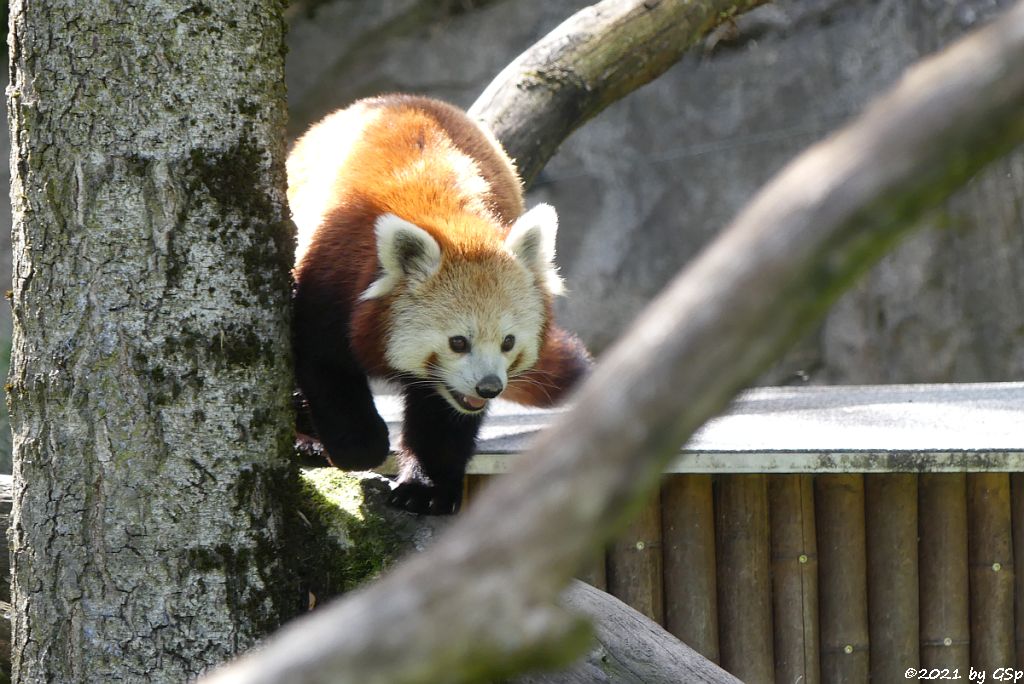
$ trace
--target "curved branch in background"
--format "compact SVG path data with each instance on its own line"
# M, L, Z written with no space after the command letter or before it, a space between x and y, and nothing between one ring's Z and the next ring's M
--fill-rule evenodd
M681 58L684 53L708 35L714 28L768 0L605 0L576 13L515 59L493 80L469 110L470 116L486 123L513 158L527 188L559 146L576 129L612 103L661 75Z
M576 404L545 432L513 473L497 480L433 547L403 563L379 581L285 628L259 651L212 678L209 682L468 682L500 678L529 667L550 666L586 645L580 622L557 606L558 595L591 552L607 542L656 485L662 468L688 436L773 360L830 305L839 292L911 227L911 223L982 167L1024 139L1024 0L988 26L909 70L900 82L848 127L801 155L762 190L720 237L651 304L626 336L608 352L577 396Z

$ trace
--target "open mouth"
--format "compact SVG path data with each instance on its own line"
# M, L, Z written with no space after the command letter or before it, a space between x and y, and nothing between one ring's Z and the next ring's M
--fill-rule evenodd
M482 411L486 406L489 400L461 393L445 385L445 389L459 407L464 411L470 413L476 413Z

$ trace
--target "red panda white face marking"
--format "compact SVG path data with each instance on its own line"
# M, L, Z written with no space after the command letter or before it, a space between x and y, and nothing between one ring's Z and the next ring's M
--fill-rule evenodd
M445 253L427 230L393 215L383 215L376 223L377 248L381 274L360 297L365 300L393 295L387 327L385 356L390 367L430 383L460 413L478 413L508 385L510 370L514 375L530 369L537 362L549 296L561 291L561 282L553 263L557 214L549 205L540 205L522 216L513 226L503 244L471 254Z

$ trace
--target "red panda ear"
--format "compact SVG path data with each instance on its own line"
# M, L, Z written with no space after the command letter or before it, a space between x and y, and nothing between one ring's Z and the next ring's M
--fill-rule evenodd
M421 284L434 275L441 266L441 250L436 240L420 227L388 212L376 220L375 229L377 253L382 273L360 296L361 300L378 298L388 294L401 282L406 281L414 286Z
M535 206L520 217L513 225L505 240L505 247L538 278L538 282L552 294L561 294L565 290L554 263L556 238L558 223L557 213L551 205L541 203Z

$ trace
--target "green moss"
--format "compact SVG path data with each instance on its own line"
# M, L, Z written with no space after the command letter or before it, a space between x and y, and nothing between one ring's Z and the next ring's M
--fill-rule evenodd
M239 210L244 214L248 213L265 219L274 214L274 209L267 195L259 189L265 185L260 175L263 161L261 152L251 137L244 136L226 151L213 151L197 148L190 152L190 170L197 183L191 190L206 189L213 199L226 208Z
M190 176L195 179L189 192L201 194L205 192L220 206L223 219L212 220L210 224L211 235L230 247L230 251L241 255L252 297L265 306L283 297L290 290L290 271L294 250L294 235L291 221L282 218L283 210L275 205L265 188L267 183L264 176L265 154L250 135L243 135L231 148L221 151L195 149L191 151L189 161Z
M320 600L349 590L379 575L393 561L400 542L393 529L384 519L367 511L363 505L364 494L360 479L356 476L333 468L316 468L301 470L301 511L316 534L321 535L318 577L312 578L311 585L319 587Z
M242 624L254 625L256 634L269 634L287 620L301 612L306 603L300 574L303 568L297 561L296 551L308 541L301 536L292 537L296 506L299 496L297 469L280 459L275 466L269 467L252 467L239 473L235 486L235 515L251 517L246 528L265 531L257 532L254 544L243 549L233 549L226 545L196 552L197 563L206 562L211 569L223 567L228 581L227 590L230 609L244 618ZM262 590L257 592L250 586L238 583L254 571L261 578ZM271 511L267 509L268 502L273 502Z
M235 103L238 114L242 116L251 118L256 116L260 110L260 105L255 100L247 98L238 98Z
M218 343L220 351L220 356L228 366L252 366L262 361L267 364L273 364L274 354L270 345L250 328L239 329L232 328L223 332L219 337Z

